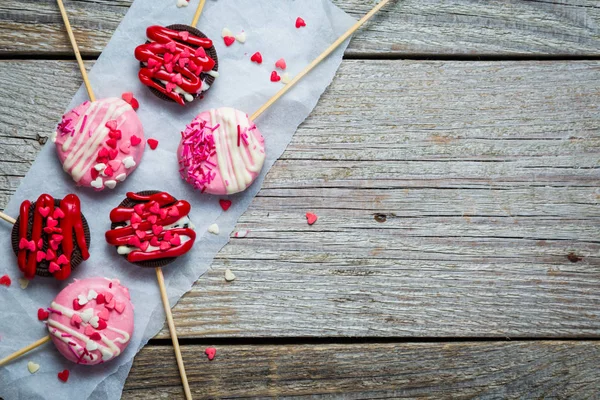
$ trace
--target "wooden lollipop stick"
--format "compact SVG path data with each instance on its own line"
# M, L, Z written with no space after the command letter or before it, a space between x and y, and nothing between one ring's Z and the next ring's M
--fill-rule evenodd
M2 212L0 212L0 218L14 225L16 222L16 220L10 216Z
M91 101L95 101L95 96L88 78L86 70L77 44L68 18L67 13L62 0L57 0L58 5L70 40L78 63L88 95Z
M4 365L15 359L44 344L51 340L51 337L48 335L29 345L19 350L4 358L0 359L0 366Z
M195 28L197 24L203 9L205 4L206 0L200 0L199 4L197 8L191 24Z
M356 23L346 32L342 35L330 46L312 62L291 81L287 84L253 114L250 119L254 120L257 118L263 113L298 82L329 55L347 39L365 23L377 12L391 0L383 0L370 11L360 20Z
M191 400L192 397L183 361L173 318L165 286L163 273L161 267L155 268L163 305L166 315L172 341L180 374L185 394L187 400Z

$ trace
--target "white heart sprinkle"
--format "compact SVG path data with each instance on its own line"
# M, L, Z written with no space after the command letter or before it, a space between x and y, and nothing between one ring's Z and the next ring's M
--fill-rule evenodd
M285 84L292 82L291 81L291 79L288 73L284 73L281 77L281 82Z
M124 158L123 161L122 161L125 168L128 169L136 165L136 163L133 158L131 156Z
M105 186L111 189L114 189L116 186L117 182L114 180L108 180L104 182Z
M247 38L246 34L243 30L242 32L235 36L236 40L240 42L241 43L245 43Z
M28 371L32 374L36 373L40 368L40 365L31 361L30 360L27 364Z
M213 234L218 235L219 233L219 228L217 224L216 223L211 225L208 228L208 232L212 233Z
M226 27L223 29L221 34L223 38L225 37L229 37L234 36L232 31Z
M98 294L97 293L95 290L91 289L88 294L87 299L88 297L88 300L96 299Z
M89 324L95 328L98 328L99 324L99 318L98 316L94 316L89 320Z
M79 305L83 306L84 305L88 303L88 297L82 294L78 296L78 301Z
M228 282L234 281L236 278L235 274L229 269L226 269L225 274L225 280Z
M86 344L86 348L88 351L92 351L97 350L99 346L98 345L96 342L89 340Z
M95 170L99 171L98 172L102 171L106 168L106 164L102 163L101 163L94 165Z
M30 281L27 279L23 278L19 278L18 280L19 284L22 289L26 289L28 286Z
M188 5L188 1L186 0L178 0L176 4L178 8L185 7L189 6Z
M118 181L122 181L121 182L125 180L127 176L125 173L123 173L118 175L114 178Z
M97 189L99 189L103 188L103 182L101 177L97 177L97 179L91 182L91 186Z
M88 323L93 316L93 310L92 308L88 308L79 314L83 322L84 322Z
M113 354L109 349L102 347L104 348L100 348L101 354L102 352L102 357L103 361L106 361L112 359L113 355Z

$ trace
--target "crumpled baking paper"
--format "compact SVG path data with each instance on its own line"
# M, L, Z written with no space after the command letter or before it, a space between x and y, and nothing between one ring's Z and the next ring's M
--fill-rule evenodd
M267 157L261 175L251 187L243 193L229 197L234 203L226 213L219 206L218 197L200 194L179 178L176 151L182 130L200 111L221 106L230 106L252 113L281 88L282 84L269 81L277 59L285 58L288 72L293 77L353 24L354 20L327 0L208 0L197 27L214 41L219 57L219 77L204 99L185 108L156 98L137 79L139 64L133 57L134 48L145 41L146 26L157 24L191 23L197 2L192 0L187 8L177 8L174 0L136 0L88 76L97 98L120 96L123 92L132 91L140 104L138 114L144 126L146 138L158 138L160 146L154 151L147 149L137 170L115 189L96 192L86 188L77 188L69 176L63 172L51 142L44 147L5 210L8 214L16 217L22 199L35 200L44 191L59 199L71 192L80 196L83 210L91 229L90 259L79 266L68 281L62 283L50 278L36 277L25 291L21 289L17 280L20 276L10 244L11 225L0 224L0 234L4 245L0 246L0 275L8 274L14 282L9 288L0 285L0 359L48 334L43 323L37 321L37 308L48 306L57 293L73 279L98 276L117 278L129 288L135 309L135 332L126 351L117 359L99 366L79 366L65 360L50 342L0 369L0 396L6 400L59 398L66 399L116 399L120 397L135 354L163 327L165 319L154 269L141 268L128 263L104 240L104 233L110 227L109 211L120 203L127 191L164 190L181 199L187 199L192 205L191 218L197 228L198 238L192 251L164 269L169 298L172 306L210 266L214 256L227 242L236 222L258 191L265 175L287 146L299 124L307 117L334 76L347 44L343 45L256 121L266 140ZM220 33L225 26L235 34L245 31L248 36L244 45L238 42L226 48ZM83 85L69 104L69 109L88 99ZM67 384L58 380L57 373L68 368L71 374ZM41 365L38 373L30 374L26 368L29 360ZM263 65L251 62L250 58L257 50L263 54ZM220 235L207 234L207 228L215 222L220 226ZM307 23L306 27L297 30L294 22L301 16ZM55 128L47 126L49 134Z

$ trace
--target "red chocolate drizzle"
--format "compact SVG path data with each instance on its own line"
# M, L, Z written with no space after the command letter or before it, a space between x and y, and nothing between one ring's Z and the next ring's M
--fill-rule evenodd
M74 250L73 233L75 234L75 239L84 260L89 258L88 246L85 238L79 198L73 194L67 195L60 203L59 209L65 214L54 219L55 211L55 202L51 195L42 194L35 203L35 209L31 211L31 202L27 200L22 203L20 208L18 264L19 268L27 279L34 279L38 261L38 253L43 252L44 240L48 240L47 252L43 259L59 267L51 273L56 279L61 280L68 278L71 272L71 259ZM28 228L30 211L33 212L33 222L31 232L31 237L28 237ZM43 209L45 216L41 213ZM50 245L51 241L54 246Z
M203 51L210 48L214 45L210 39L197 37L186 31L178 31L159 26L149 26L147 30L147 36L152 42L138 46L135 50L135 58L146 65L139 71L139 79L143 84L159 91L181 105L186 104L183 96L173 91L176 86L193 95L200 93L203 83L200 75L210 71L215 67L215 61ZM156 80L167 81L166 87Z
M177 200L167 193L163 192L150 195L141 195L129 191L126 198L140 203L133 207L117 207L111 211L110 218L113 223L121 223L130 222L130 225L110 230L106 234L106 239L109 244L116 246L123 246L138 247L138 249L130 252L127 256L127 260L133 263L181 256L189 251L193 245L196 236L195 231L189 228L176 228L165 230L161 227L173 224L183 217L189 214L191 207L187 201ZM144 252L135 243L136 242L147 248L150 243L160 249ZM186 236L191 238L184 243L179 236ZM149 220L156 218L156 222Z

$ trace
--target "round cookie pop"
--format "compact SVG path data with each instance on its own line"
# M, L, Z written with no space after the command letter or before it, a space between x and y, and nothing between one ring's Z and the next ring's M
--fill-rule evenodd
M135 169L140 162L145 148L145 142L142 124L132 106L124 100L117 98L108 98L90 102L86 101L64 115L52 139L55 143L58 155L65 171L70 174L79 186L92 187L97 190L102 190L106 188L114 189L118 182L124 181Z
M176 102L183 106L201 97L202 93L209 89L218 75L218 61L217 54L212 41L196 28L186 25L177 24L164 27L155 25L148 27L146 32L148 41L135 49L135 58L140 61L140 71L138 75L141 82L150 88L153 94L164 100Z
M27 279L33 279L35 275L44 276L53 276L59 280L67 279L75 268L83 261L89 258L90 231L86 220L81 211L79 198L73 194L68 194L63 200L53 198L47 194L42 194L34 204L28 200L21 203L20 214L13 226L11 237L13 250L18 259L18 266Z
M178 152L181 178L202 192L218 195L232 194L240 192L249 187L258 176L263 166L265 158L264 139L259 130L246 113L232 108L223 107L202 112L188 125L183 133Z
M110 218L112 223L111 228L106 234L106 239L109 244L117 247L117 252L130 262L143 267L161 267L172 262L178 257L188 252L193 246L196 236L193 225L188 216L191 206L187 201L177 200L166 192L152 191L145 191L136 193L129 192L119 206L111 211Z
M47 326L53 342L61 354L69 360L78 364L89 365L95 365L109 361L120 355L129 343L134 327L134 313L128 290L117 281L104 278L90 278L82 280L76 280L58 294L48 309L50 315L47 321Z

